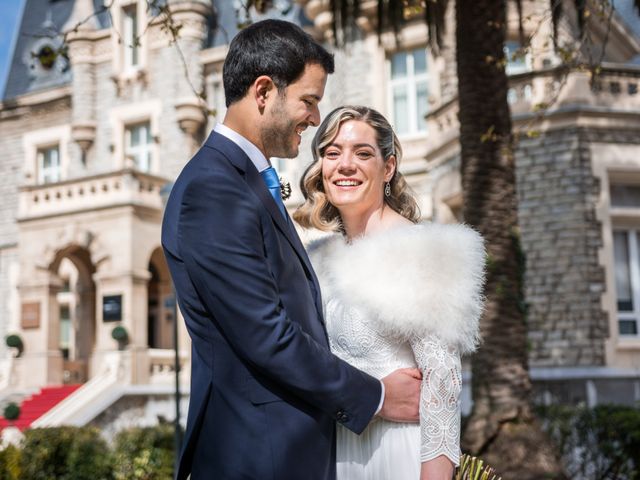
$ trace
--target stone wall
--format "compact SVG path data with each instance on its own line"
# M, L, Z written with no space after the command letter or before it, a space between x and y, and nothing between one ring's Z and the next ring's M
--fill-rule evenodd
M25 184L25 155L23 137L27 132L58 126L70 124L70 99L66 98L57 101L44 104L34 107L19 107L15 109L8 108L0 112L0 174L0 236L0 246L17 242L18 229L15 221L18 207L18 186Z
M516 153L519 206L519 219L523 248L526 254L526 295L529 306L528 319L531 365L535 367L564 366L592 366L605 364L605 340L609 336L608 317L602 308L601 297L605 287L605 273L598 260L598 250L602 245L601 223L596 219L595 205L601 186L592 173L590 143L640 143L640 133L632 131L583 129L574 127L542 133L539 138L522 140Z
M19 186L25 184L25 155L23 137L27 132L63 125L70 123L70 108L69 99L68 98L35 107L8 108L0 112L0 190L0 269L0 341L0 356L2 356L5 346L3 338L17 321L16 283L18 270L17 246L18 242L18 227L17 223Z
M0 248L0 358L2 358L6 349L4 339L7 334L11 333L16 329L18 320L18 311L17 290L16 286L18 269L18 260L17 247Z
M125 394L88 424L99 429L104 437L110 442L114 440L118 432L131 428L141 428L154 426L160 423L175 422L175 396L171 393L150 393L141 395L131 394ZM180 420L181 425L185 428L189 397L188 393L182 392L180 404L181 411Z

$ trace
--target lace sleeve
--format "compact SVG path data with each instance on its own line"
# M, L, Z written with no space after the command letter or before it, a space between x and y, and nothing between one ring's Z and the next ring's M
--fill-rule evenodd
M412 338L411 343L416 361L423 375L420 404L421 448L421 462L429 461L441 455L445 455L457 466L459 465L460 451L460 395L462 387L461 364L459 351L455 347L445 344L436 336L430 336L425 338Z

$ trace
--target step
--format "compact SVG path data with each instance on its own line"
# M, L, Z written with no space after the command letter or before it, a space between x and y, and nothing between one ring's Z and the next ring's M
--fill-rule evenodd
M48 386L44 387L37 393L25 399L21 404L21 416L15 421L11 424L21 430L23 430L27 428L36 420L45 414L78 389L82 385ZM10 423L5 419L0 416L0 430L7 427Z

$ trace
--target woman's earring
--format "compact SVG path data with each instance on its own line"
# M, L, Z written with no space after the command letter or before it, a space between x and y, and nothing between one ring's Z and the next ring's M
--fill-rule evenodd
M386 197L389 197L391 194L390 182L386 182L384 190L384 193Z

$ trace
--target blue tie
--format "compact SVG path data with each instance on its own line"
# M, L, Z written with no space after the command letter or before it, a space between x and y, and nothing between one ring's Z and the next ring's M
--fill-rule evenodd
M272 166L271 166L266 169L260 172L260 173L277 205L282 214L286 218L286 211L281 196L281 190L280 181L276 171Z

